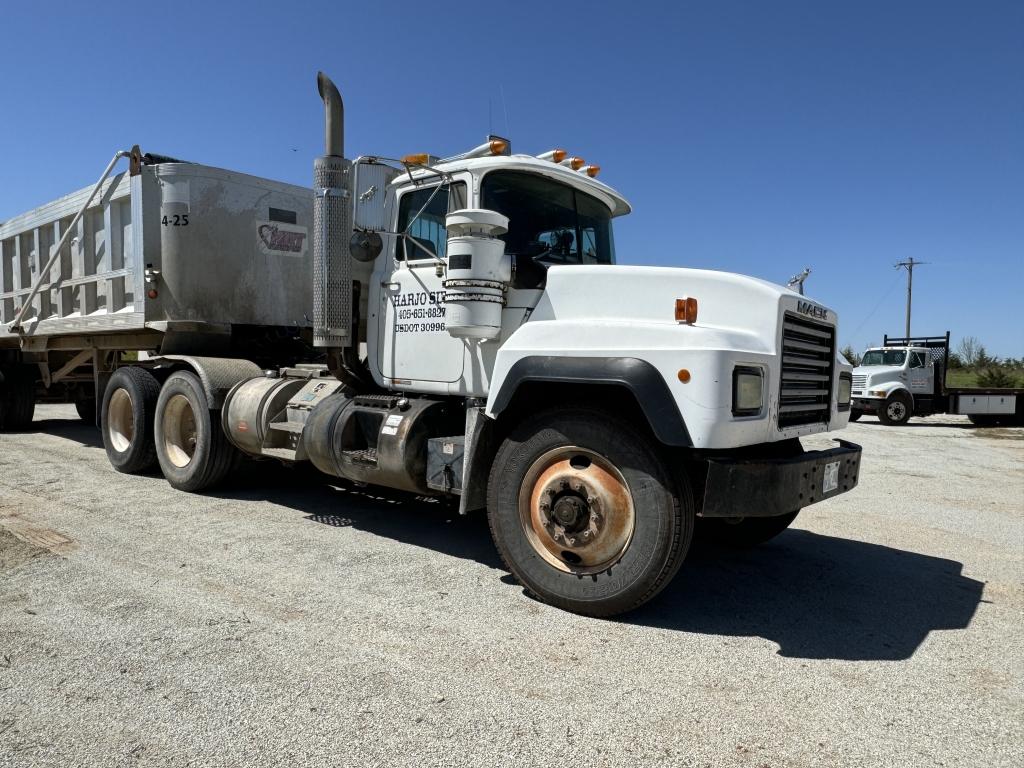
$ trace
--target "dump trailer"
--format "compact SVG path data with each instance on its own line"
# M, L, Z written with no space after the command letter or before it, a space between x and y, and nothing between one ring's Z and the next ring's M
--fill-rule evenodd
M776 284L722 271L615 265L612 221L631 210L625 198L596 178L599 169L559 148L536 155L513 154L509 139L495 136L454 157L345 158L342 96L322 72L317 79L325 117L325 154L315 160L313 192L133 152L129 174L100 184L100 207L89 208L82 193L3 225L5 342L3 410L6 428L24 427L29 402L45 398L87 402L96 396L104 445L113 467L128 474L158 467L173 488L198 493L224 479L241 456L290 463L309 462L328 476L450 499L463 514L486 509L495 544L509 569L533 595L567 610L608 616L640 606L670 582L686 556L698 520L725 542L749 547L784 531L802 508L853 489L859 478L860 447L841 440L827 450L804 451L799 438L845 427L851 410L851 368L836 348L838 320L833 310Z
M1024 425L1024 388L948 387L950 336L948 330L944 336L898 337L884 336L883 346L866 349L860 365L853 370L853 403L851 419L855 421L865 414L875 415L886 426L899 426L906 424L911 417L945 413L967 415L973 424L979 426Z

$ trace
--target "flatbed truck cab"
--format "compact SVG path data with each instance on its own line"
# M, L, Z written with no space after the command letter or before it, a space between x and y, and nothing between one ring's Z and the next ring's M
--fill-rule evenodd
M838 318L833 310L776 284L738 274L679 268L617 265L612 221L631 210L625 198L595 177L598 169L558 148L536 156L513 154L508 140L498 137L456 157L344 158L341 95L322 73L317 81L325 109L326 152L314 165L310 360L270 368L255 376L237 361L181 355L126 367L105 389L101 419L108 456L121 471L144 471L151 456L175 489L198 492L223 479L237 455L289 462L310 462L325 473L355 482L450 498L462 514L486 509L495 543L509 569L528 591L551 604L588 615L610 615L638 607L660 592L682 565L698 522L728 543L751 546L784 531L802 508L848 491L858 483L860 447L843 441L828 450L804 451L799 438L846 427L851 407L851 367L837 351Z

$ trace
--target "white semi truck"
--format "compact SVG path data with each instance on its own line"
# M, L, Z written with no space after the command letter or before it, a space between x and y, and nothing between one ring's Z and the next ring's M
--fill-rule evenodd
M735 544L758 544L787 528L801 508L853 489L859 478L860 446L841 441L829 450L803 451L798 438L845 427L851 410L851 368L836 350L837 318L833 311L782 287L741 275L703 270L616 266L611 222L631 209L623 197L595 178L598 169L558 149L536 156L517 154L499 136L457 157L344 158L342 97L323 73L317 81L325 109L326 154L315 161L313 191L133 151L130 173L99 182L97 204L84 191L0 226L0 306L8 330L0 335L0 428L26 428L36 400L74 400L85 418L97 418L111 465L128 474L158 467L173 488L196 493L223 479L240 457L311 463L331 476L418 493L456 497L462 514L486 508L495 543L511 572L537 597L572 611L609 616L649 601L674 575L686 555L698 519Z
M967 415L976 426L993 426L1024 423L1024 388L947 387L950 335L948 330L944 336L924 337L884 337L882 346L866 350L859 366L853 370L853 406L850 419L855 421L865 414L873 414L886 426L902 426L912 417L946 413Z

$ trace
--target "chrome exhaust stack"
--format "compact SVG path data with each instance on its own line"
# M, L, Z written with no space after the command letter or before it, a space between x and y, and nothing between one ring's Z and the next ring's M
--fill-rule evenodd
M349 244L352 235L351 162L344 158L344 105L338 89L322 71L317 76L318 91L324 103L325 126L325 155L314 161L313 306L314 346L322 348L346 348L358 343L353 337L353 310L358 311L358 305L353 306L352 274Z

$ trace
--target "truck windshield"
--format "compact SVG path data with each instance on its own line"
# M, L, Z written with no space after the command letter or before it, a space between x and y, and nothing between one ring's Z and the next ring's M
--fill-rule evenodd
M860 365L863 367L872 366L899 366L903 365L906 359L906 350L893 350L868 350L864 355Z
M558 264L614 264L614 252L610 211L604 204L572 187L541 176L520 171L494 171L484 177L482 189L482 207L500 212L509 218L509 232L501 238L506 242L506 252L514 256L516 269L516 287L538 287L542 285L547 266Z

